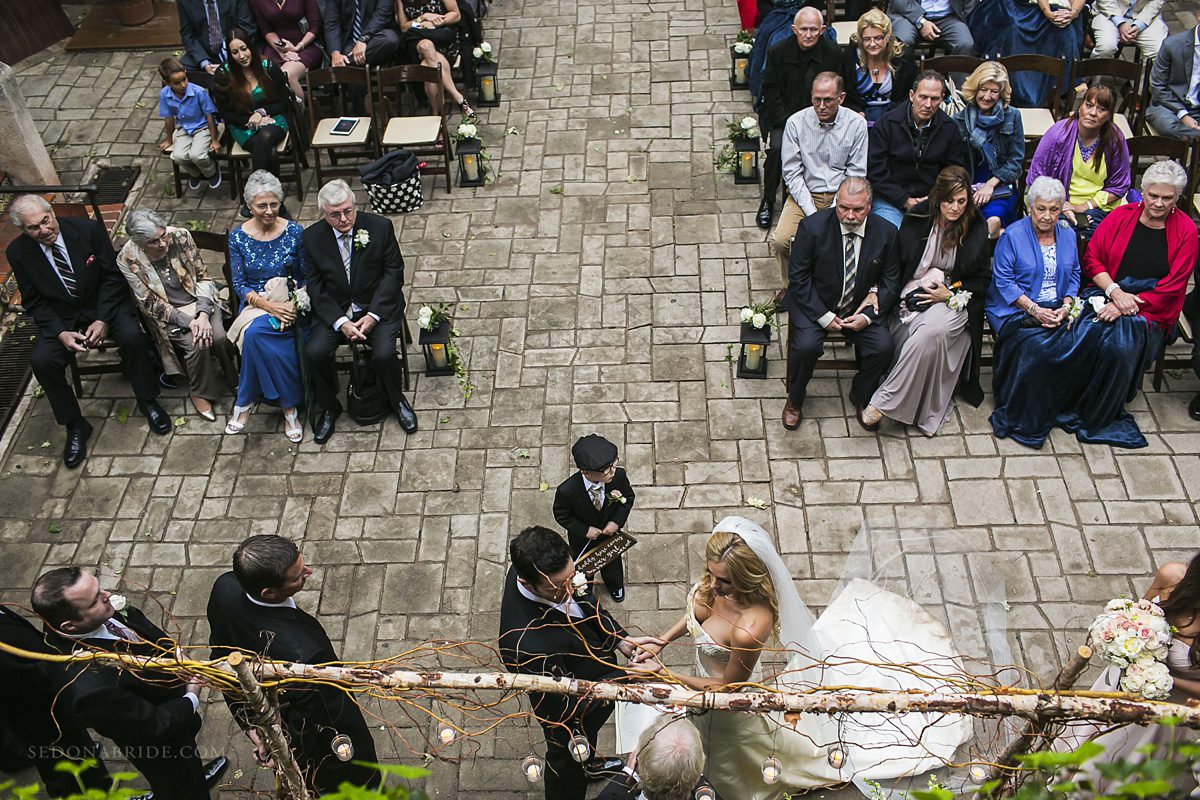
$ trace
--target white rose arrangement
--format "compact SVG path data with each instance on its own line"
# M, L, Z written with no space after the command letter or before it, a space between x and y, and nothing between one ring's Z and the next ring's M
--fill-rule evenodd
M455 132L455 138L459 140L466 139L471 139L478 138L478 129L475 124L468 122L464 122L459 124Z
M1089 629L1089 635L1096 652L1104 660L1124 670L1119 684L1122 691L1130 692L1151 700L1165 698L1171 690L1173 681L1164 663L1172 640L1173 626L1167 621L1163 612L1155 603L1145 600L1134 601L1128 598L1117 598L1107 604L1104 613L1097 617Z
M489 43L485 41L472 48L471 54L474 60L478 62L495 62L493 50L493 46Z
M734 44L733 47L734 52L741 55L745 55L751 53L753 49L753 42L745 42L739 41Z
M353 244L354 248L359 250L364 249L370 244L370 234L364 229L360 229L355 232L353 239Z
M446 345L446 352L448 363L452 366L459 381L461 390L465 399L470 399L475 387L469 380L465 361L455 343L458 333L453 323L450 304L442 303L435 306L421 305L418 310L417 318L418 326L423 330L432 331L445 321L449 326L449 341Z
M945 301L949 308L957 312L961 312L965 310L973 296L972 292L960 289L952 293Z
M758 138L760 134L757 120L753 117L747 116L742 118L738 126L741 132L740 135L746 138Z
M311 309L311 300L305 287L298 287L290 292L290 299L295 306L298 313L308 313Z

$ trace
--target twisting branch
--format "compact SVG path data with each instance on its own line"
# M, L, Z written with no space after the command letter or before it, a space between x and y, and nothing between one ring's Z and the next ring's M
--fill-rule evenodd
M277 703L268 698L242 653L235 652L228 655L227 662L236 675L245 697L257 716L257 726L276 766L277 774L281 778L286 800L309 800L304 779L283 731Z

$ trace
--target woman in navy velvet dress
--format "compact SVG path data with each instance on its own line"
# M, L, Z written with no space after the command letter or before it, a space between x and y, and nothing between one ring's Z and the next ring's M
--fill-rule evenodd
M231 338L239 338L234 332L246 319L253 318L241 333L242 366L235 406L226 428L226 433L235 434L243 431L249 412L255 403L265 403L283 408L286 434L293 443L301 441L304 433L296 411L303 394L298 345L297 307L288 295L269 291L267 285L271 278L285 278L289 286L300 287L305 283L305 269L301 244L302 226L278 216L284 190L277 177L262 169L253 173L247 181L244 197L253 217L229 234L229 244L233 289L240 301L241 312L231 329Z

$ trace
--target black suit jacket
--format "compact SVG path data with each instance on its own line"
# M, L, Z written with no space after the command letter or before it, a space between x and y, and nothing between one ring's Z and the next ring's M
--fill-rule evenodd
M307 266L307 287L315 317L323 324L330 327L342 316L348 316L351 303L376 314L384 321L394 321L400 318L404 307L403 293L404 261L397 242L392 222L386 217L358 211L352 237L365 230L369 237L368 245L360 249L352 245L350 277L348 282L334 229L323 219L307 227L302 236Z
M834 208L828 208L803 219L798 227L792 247L789 269L789 282L784 304L792 318L806 317L814 322L829 312L837 313L836 307L843 291L844 271L844 253L841 227ZM899 289L899 268L895 250L897 229L880 217L872 214L867 217L863 238L859 245L859 255L852 302L855 306L863 300L872 286L877 286L881 318L885 318L895 305ZM865 313L875 319L874 312L869 307Z
M205 60L220 65L224 61L219 52L214 52L209 48L208 20L205 8L207 0L176 0L180 26L180 33L188 66L199 69ZM252 37L257 37L258 29L248 0L217 0L218 17L223 38L227 38L232 28L239 27Z
M759 111L760 130L766 135L773 129L783 127L790 116L812 105L811 86L816 75L825 71L835 72L842 77L846 90L845 106L853 111L862 111L863 105L857 94L853 55L822 34L815 46L808 51L802 51L795 36L791 35L771 48L767 54L762 81L762 101Z
M185 694L185 688L181 681L162 674L150 673L135 674L129 670L74 663L66 668L73 708L80 722L123 747L146 747L193 741L201 726L201 719ZM75 640L51 630L47 630L47 641L60 652L69 653L79 647L150 657L173 653L177 644L138 609L131 606L116 620L135 631L144 641L135 643L100 638Z
M625 671L617 666L616 644L627 635L625 629L605 610L600 608L594 595L589 592L576 600L584 614L584 619L571 618L550 606L529 600L517 590L517 573L511 566L506 577L501 607L499 644L502 661L509 672L596 680L610 680L625 676ZM543 720L565 722L575 716L581 698L535 693L529 695L535 712Z
M596 509L586 489L582 473L576 472L557 487L553 505L553 512L556 520L567 532L573 551L572 556L577 558L581 555L580 548L587 546L586 534L589 527L604 528L611 520L623 529L631 512L635 496L624 469L618 467L613 479L607 486L604 505L600 510ZM625 504L615 501L610 494L612 490L618 491L626 500Z
M324 42L329 53L339 52L347 57L355 44L353 34L354 0L318 0L324 28ZM396 26L395 0L361 0L362 28L362 37L368 38L387 28Z
M310 615L299 609L260 606L250 601L232 572L226 572L214 583L207 609L210 632L211 659L223 658L236 649L272 659L310 664L338 662L338 656L321 624ZM333 792L343 780L365 786L378 783L379 773L372 769L337 760L331 749L331 741L339 732L348 735L353 740L356 760L375 762L377 757L370 731L358 706L339 689L327 685L310 689L291 689L281 694L281 717L301 769L307 774L311 786L321 792ZM252 713L244 702L235 701L227 695L225 699L242 729L249 728Z
M29 236L22 234L10 243L6 252L19 286L23 307L35 320L42 335L54 338L64 331L80 329L97 320L112 321L118 313L133 310L128 286L116 265L116 254L103 224L86 218L59 218L60 231L77 281L78 297L73 299L64 286L51 262L40 245Z

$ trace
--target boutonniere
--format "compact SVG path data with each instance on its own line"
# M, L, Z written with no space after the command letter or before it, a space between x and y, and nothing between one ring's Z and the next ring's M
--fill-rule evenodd
M618 503L623 505L627 503L627 499L617 490L612 490L607 492L607 499L609 504L614 503Z
M109 599L116 615L127 621L128 617L128 601L125 596L117 594L112 594Z
M583 598L587 592L588 580L586 576L582 573L577 572L571 579L572 591L576 598Z
M95 261L95 257L96 256L92 255L87 258L85 262L85 266L91 266Z
M353 242L354 249L359 250L364 249L370 244L370 237L368 232L364 229L360 229L354 233Z

